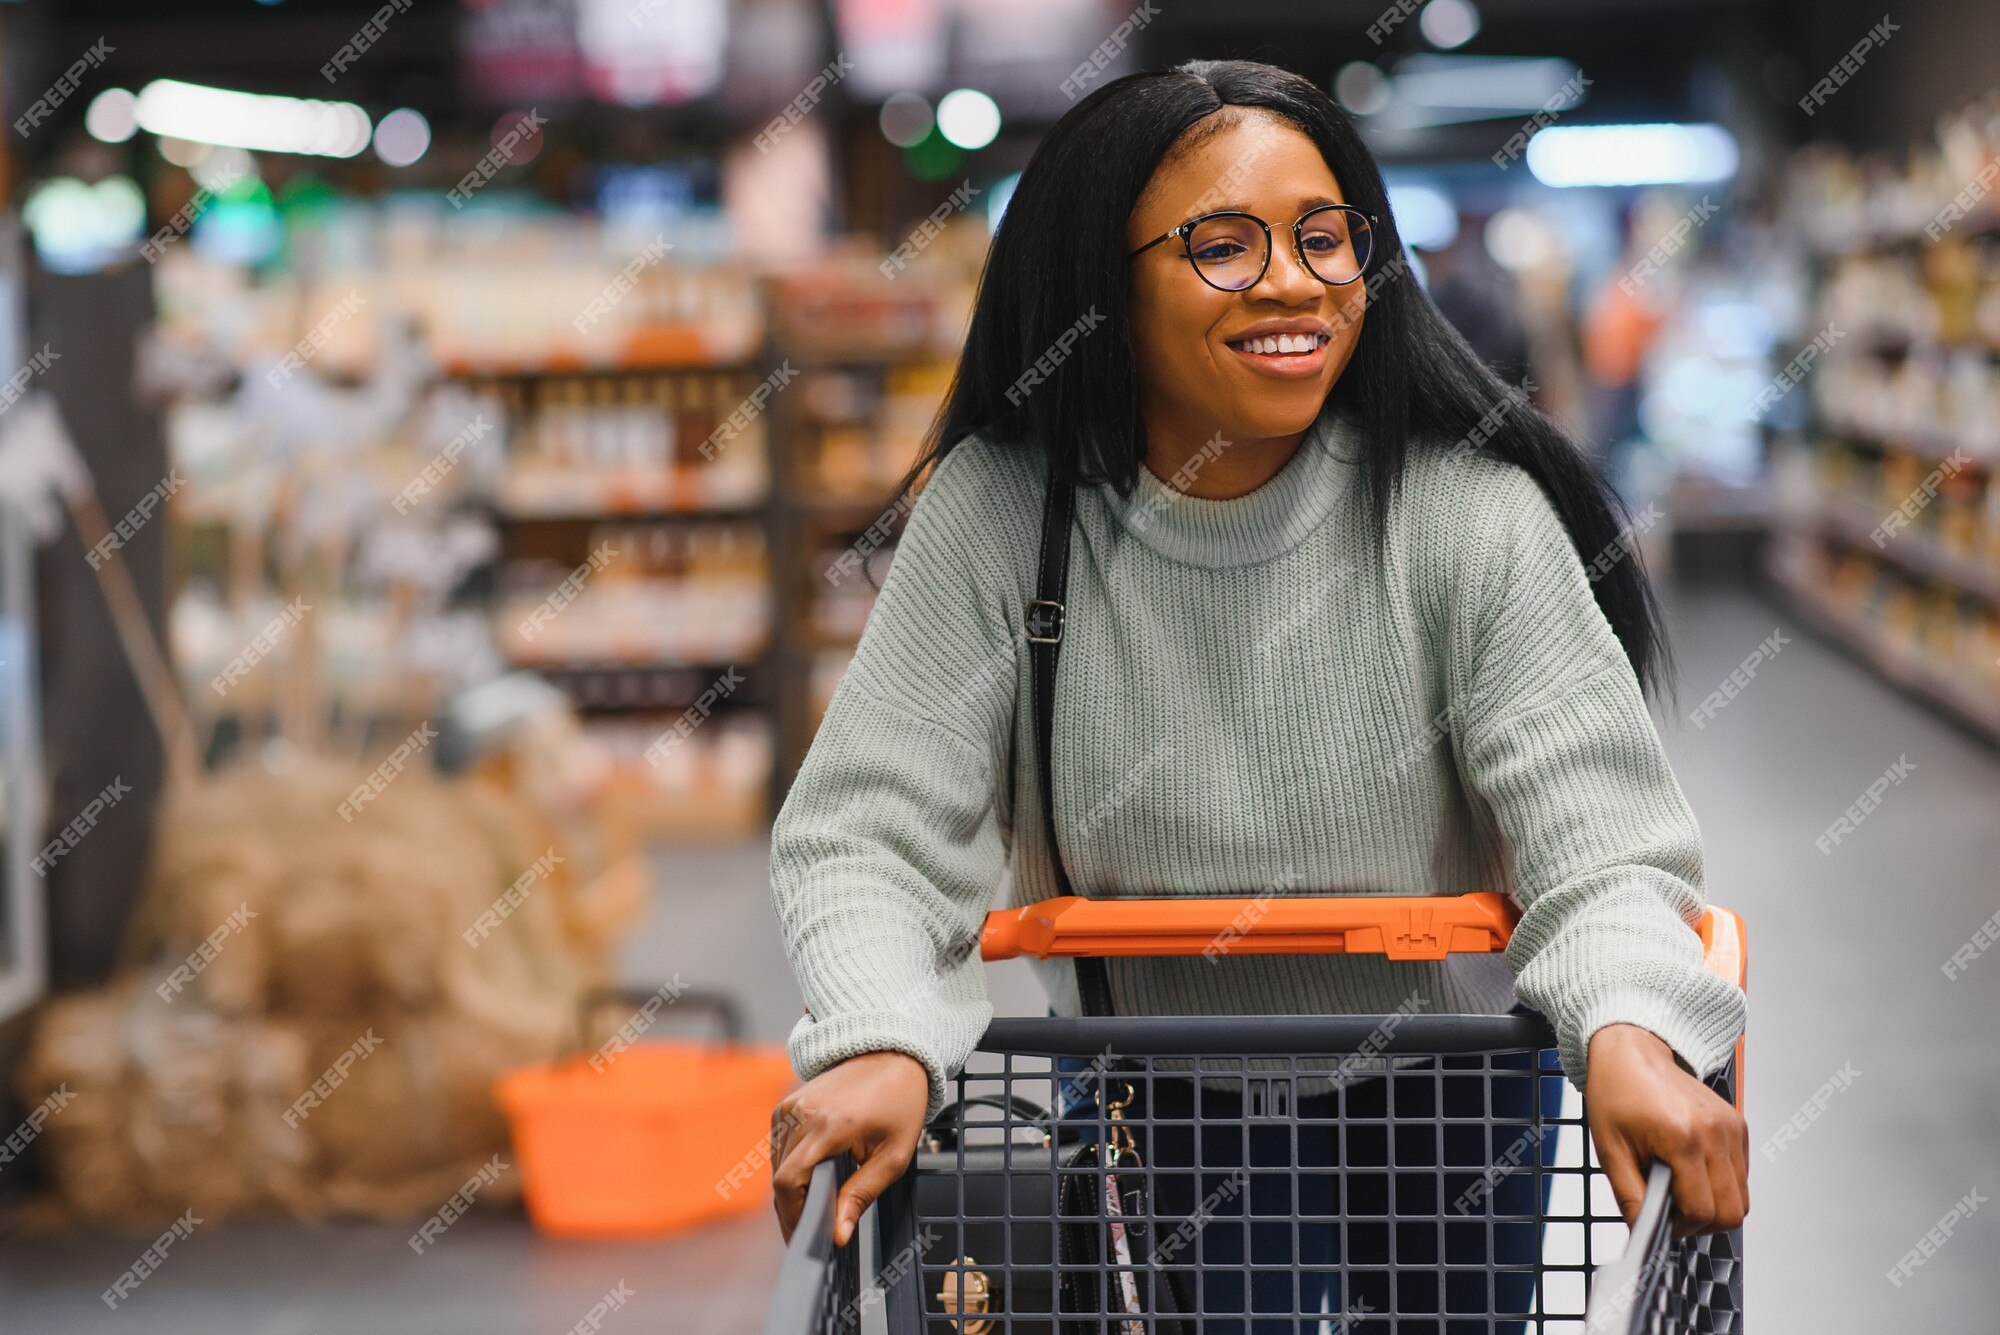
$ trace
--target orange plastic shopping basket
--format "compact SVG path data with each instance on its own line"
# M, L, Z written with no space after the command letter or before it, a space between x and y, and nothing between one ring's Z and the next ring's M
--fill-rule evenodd
M617 989L594 993L584 1003L579 1051L567 1058L506 1073L495 1083L496 1098L508 1118L530 1218L541 1231L561 1237L621 1237L658 1235L768 1204L769 1168L758 1152L766 1145L771 1108L796 1081L782 1047L744 1045L739 1013L726 996L662 988L656 991ZM723 1042L641 1037L669 1005L677 1016L692 1009L710 1012L722 1021ZM625 1003L632 1016L599 1047L590 1042L591 1021L612 1003Z

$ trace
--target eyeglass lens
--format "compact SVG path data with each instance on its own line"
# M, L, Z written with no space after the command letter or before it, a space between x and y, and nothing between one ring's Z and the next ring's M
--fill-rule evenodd
M1212 287L1238 292L1255 284L1266 270L1269 235L1252 217L1226 215L1202 220L1188 235L1188 254L1197 271ZM1300 229L1300 247L1308 268L1324 283L1345 284L1358 277L1367 264L1372 238L1365 216L1334 207L1308 214Z

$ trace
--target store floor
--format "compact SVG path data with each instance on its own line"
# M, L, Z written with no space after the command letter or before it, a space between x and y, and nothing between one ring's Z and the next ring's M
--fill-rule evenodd
M1991 1279L2000 1251L2000 1210L1982 1204L1896 1285L1888 1275L1969 1192L2000 1193L2000 1050L1991 1033L2000 1005L2000 950L1948 981L1941 967L2000 906L2000 756L1890 692L1753 596L1680 593L1671 604L1683 688L1665 735L1708 842L1711 894L1747 915L1752 937L1752 1039L1747 1063L1754 1145L1761 1146L1795 1113L1805 1129L1783 1145L1753 1155L1753 1211L1748 1240L1750 1331L1985 1333L2000 1325ZM222 1224L197 1230L117 1313L96 1297L152 1239L81 1235L10 1240L0 1252L0 1329L44 1334L144 1330L150 1335L481 1335L568 1331L621 1283L630 1296L602 1330L717 1335L757 1332L779 1250L774 1227L764 1214L657 1245L588 1246L540 1240L517 1216L468 1216L423 1257L405 1246L409 1227ZM674 851L660 858L660 909L625 955L630 978L732 987L757 1037L780 1039L800 1007L768 914L763 846ZM1743 691L1699 730L1686 716L1778 627L1789 637ZM1850 838L1823 854L1814 841L1899 758L1914 766ZM996 1001L1017 1014L1040 1007L1037 988L1016 964L995 971Z

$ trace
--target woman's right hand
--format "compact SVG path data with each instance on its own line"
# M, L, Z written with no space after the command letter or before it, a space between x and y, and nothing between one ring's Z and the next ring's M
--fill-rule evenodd
M789 1241L803 1209L813 1167L844 1151L853 1155L857 1167L839 1193L835 1215L834 1243L845 1246L864 1211L903 1173L914 1154L929 1102L929 1079L923 1064L901 1052L872 1052L853 1057L823 1072L781 1101L773 1112L771 1138L775 1207L785 1239Z

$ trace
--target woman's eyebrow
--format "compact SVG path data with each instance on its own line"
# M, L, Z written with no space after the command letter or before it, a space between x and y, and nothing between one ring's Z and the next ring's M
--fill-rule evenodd
M1323 206L1340 204L1340 201L1321 195L1314 195L1299 198L1298 207L1301 213ZM1190 221L1194 218L1214 212L1252 212L1245 203L1233 202L1225 202L1205 211L1200 214L1190 214L1183 221Z

